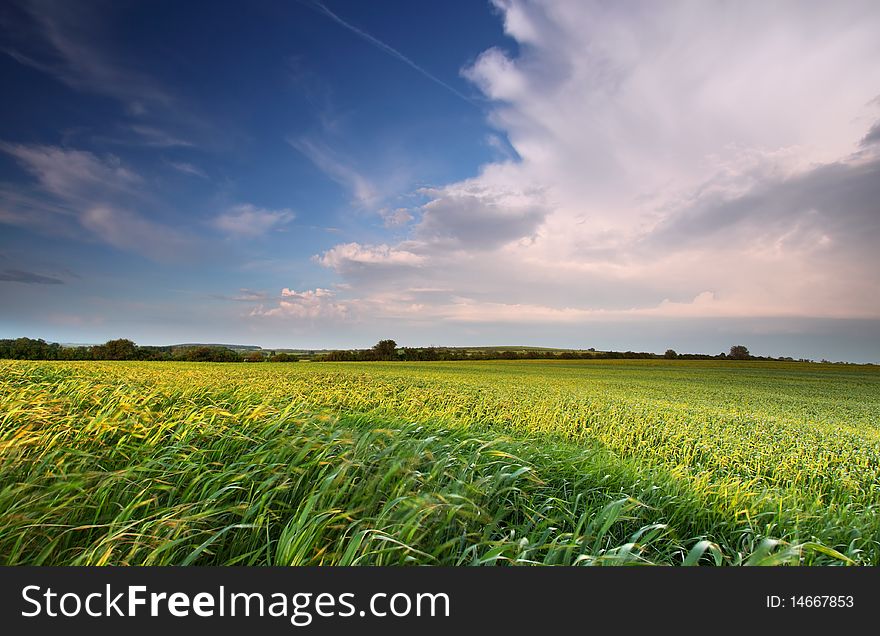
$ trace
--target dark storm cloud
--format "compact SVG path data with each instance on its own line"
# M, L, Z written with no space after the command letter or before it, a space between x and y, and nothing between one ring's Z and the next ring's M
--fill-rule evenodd
M860 144L861 146L865 147L873 144L880 143L880 121L877 121L872 127L861 141Z
M793 240L809 231L825 235L845 251L874 245L880 232L880 157L837 162L820 166L792 178L781 180L769 180L742 196L726 199L716 195L708 197L676 215L650 237L649 243L660 245L685 245L744 240L774 232L794 232L788 239Z
M489 196L460 193L446 193L423 207L423 214L415 234L417 239L452 247L474 250L491 250L518 239L532 236L546 217L548 211L536 205L510 206Z

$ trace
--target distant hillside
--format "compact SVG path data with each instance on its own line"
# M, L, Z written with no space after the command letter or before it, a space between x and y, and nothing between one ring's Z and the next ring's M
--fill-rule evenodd
M520 346L495 346L447 347L448 349L470 351L549 351L553 352L572 351L583 351L579 349L572 349L532 346Z
M220 347L238 351L259 351L263 349L259 346L253 345L229 344L203 343L184 343L180 344L173 344L168 346L173 350L178 349L201 347Z

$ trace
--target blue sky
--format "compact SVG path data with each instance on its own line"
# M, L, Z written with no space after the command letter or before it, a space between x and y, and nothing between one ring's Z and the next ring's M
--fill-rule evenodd
M0 106L0 337L24 335L58 341L92 342L127 336L144 345L192 341L238 342L272 347L365 347L386 336L406 345L516 344L716 353L742 341L757 353L880 362L880 267L874 246L880 234L880 11L875 3L727 3L453 2L328 2L190 3L160 2L12 2L0 9L0 71L6 96Z

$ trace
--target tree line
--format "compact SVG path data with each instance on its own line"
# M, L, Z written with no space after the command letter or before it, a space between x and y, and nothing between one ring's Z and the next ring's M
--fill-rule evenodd
M127 360L160 361L221 362L298 362L300 357L292 354L256 351L240 353L226 347L210 346L177 347L167 346L139 346L129 339L117 339L108 341L101 345L66 347L56 343L48 343L41 339L17 338L0 340L0 358L7 359L40 360Z
M716 355L706 354L680 354L670 348L663 354L629 351L597 351L593 348L582 350L540 350L536 349L514 350L451 348L445 347L398 347L394 340L383 340L370 349L337 350L315 355L312 361L325 362L413 361L516 360L584 360L607 359L670 359L693 360L743 360L796 361L790 357L777 358L752 355L744 345L733 345L728 352L722 352ZM813 360L799 359L803 362L810 362Z
M753 356L745 345L733 345L729 351L716 354L681 354L669 348L664 354L630 351L562 350L530 350L470 349L442 347L399 347L393 339L380 340L371 349L335 350L305 358L317 362L432 361L519 360L651 359L795 361L792 357L773 357ZM25 337L0 340L0 358L31 360L123 360L213 362L298 362L300 357L291 353L268 351L254 351L240 352L221 346L139 346L129 339L114 339L100 345L84 346L68 346ZM813 360L801 358L796 361L809 362Z
M613 359L646 359L662 357L652 353L640 352L617 352L530 350L489 350L436 347L402 347L390 354L382 354L373 349L337 350L315 355L313 360L317 362L358 362L381 361L453 361L476 360L525 360L536 359L540 360Z

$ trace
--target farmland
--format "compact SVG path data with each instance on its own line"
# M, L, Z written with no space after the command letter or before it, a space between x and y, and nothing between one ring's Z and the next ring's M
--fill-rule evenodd
M271 565L714 564L880 564L880 368L799 363L628 360L622 361L234 364L159 362L0 362L0 558L3 564Z

